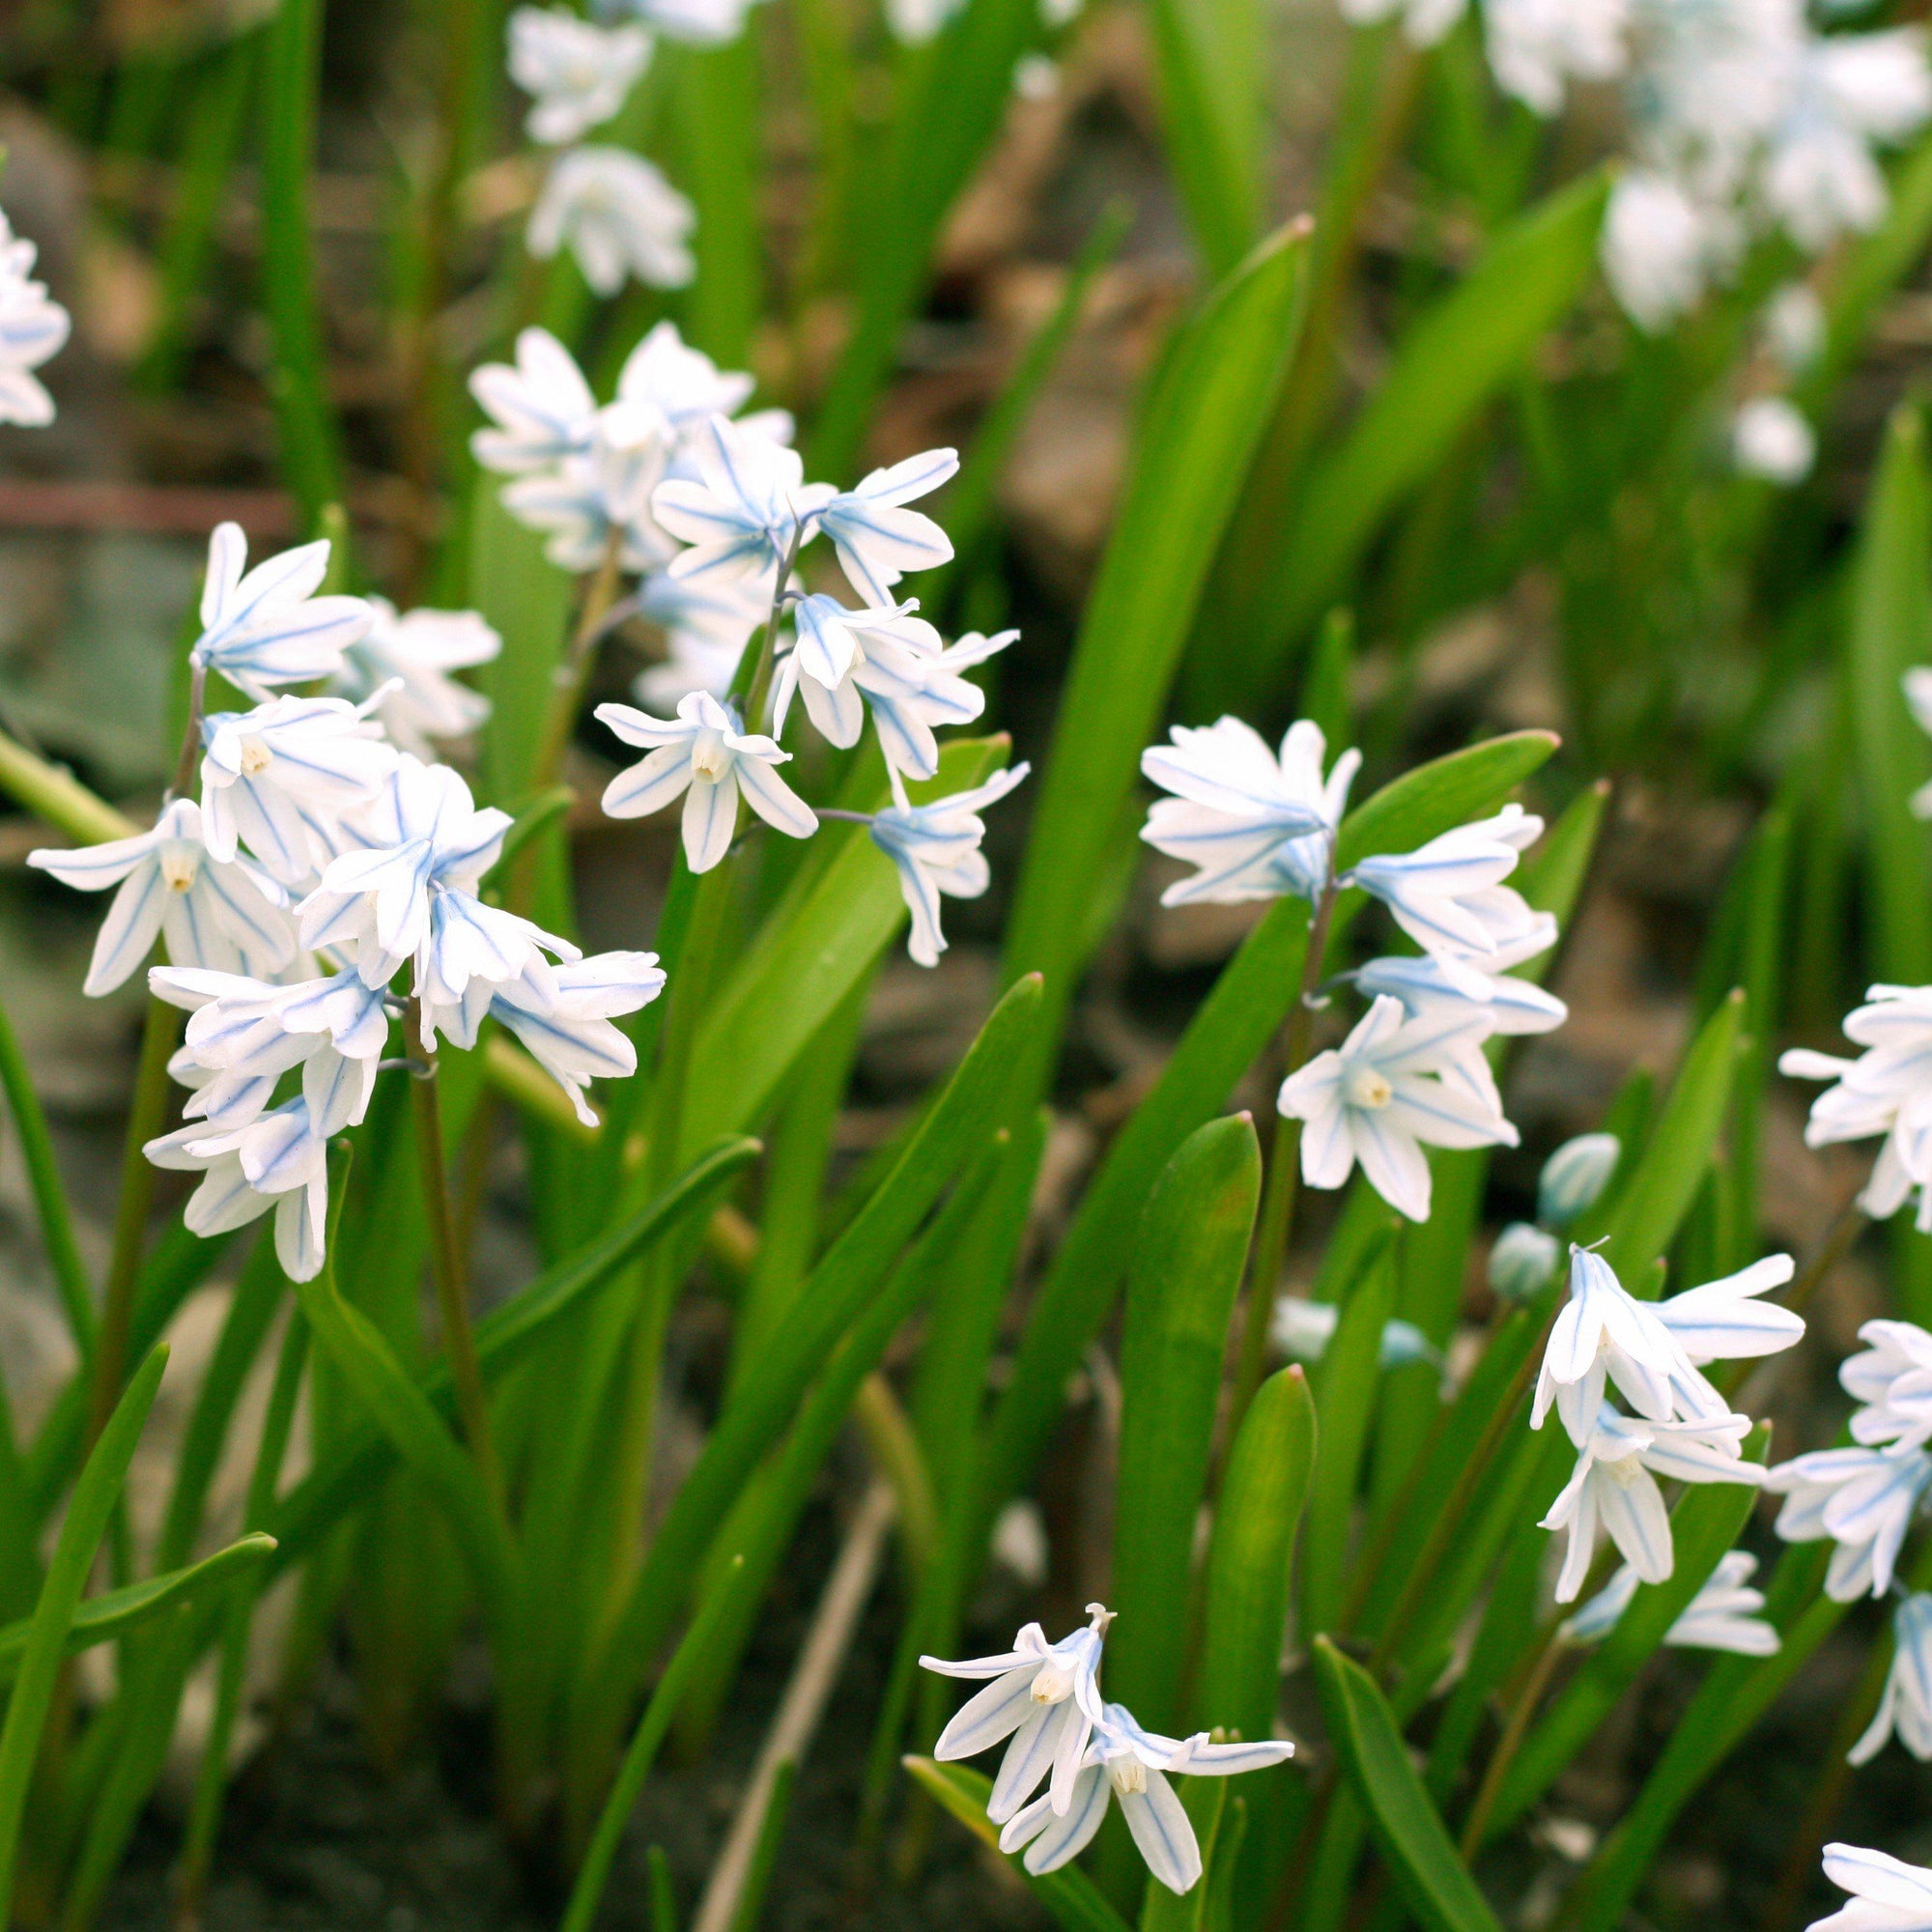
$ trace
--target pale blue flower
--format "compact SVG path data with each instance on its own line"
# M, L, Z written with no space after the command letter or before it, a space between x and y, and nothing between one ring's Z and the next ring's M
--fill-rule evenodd
M372 619L366 601L356 597L316 594L327 576L331 546L326 539L285 551L245 572L247 541L239 525L224 522L213 530L200 609L201 634L190 650L191 665L217 672L257 703L269 699L270 687L330 678L341 669L344 651L364 636Z
M1479 1009L1486 1014L1491 1035L1510 1037L1532 1036L1552 1031L1568 1019L1566 1003L1532 981L1509 976L1504 969L1546 952L1558 937L1555 919L1540 913L1531 927L1515 943L1500 947L1483 963L1490 989L1482 996L1471 995L1459 979L1453 980L1441 962L1430 954L1380 957L1370 961L1353 975L1360 991L1372 997L1386 993L1401 1000L1412 1018L1434 1007Z
M1894 1733L1910 1753L1921 1762L1932 1758L1932 1595L1917 1592L1905 1596L1893 1614L1894 1655L1874 1720L1847 1753L1848 1763L1859 1767L1876 1755Z
M651 501L656 520L666 530L692 546L670 563L673 578L760 579L769 582L796 546L810 538L819 513L836 493L826 484L806 485L798 452L715 413L691 438L689 453L698 474L694 478L672 476L658 486Z
M1749 1584L1757 1567L1757 1557L1747 1551L1727 1551L1690 1604L1667 1630L1662 1642L1673 1647L1702 1649L1757 1657L1776 1655L1782 1643L1776 1627L1761 1618L1765 1596ZM1601 1641L1617 1626L1642 1581L1634 1568L1625 1564L1607 1585L1561 1626L1558 1634L1575 1645Z
M893 587L906 573L931 569L953 558L952 543L936 522L902 506L938 489L958 470L958 456L952 448L937 448L869 473L854 489L832 496L819 512L818 526L833 541L847 581L868 606L891 605Z
M1932 1932L1932 1870L1911 1865L1880 1852L1842 1843L1826 1844L1822 1863L1827 1878L1853 1896L1839 1911L1813 1922L1806 1932Z
M940 923L942 895L968 898L983 895L990 881L990 871L980 847L986 829L978 811L1012 791L1029 775L1030 765L1023 763L995 775L980 786L917 807L910 804L896 768L889 772L895 804L874 816L869 827L871 838L894 862L911 919L908 952L917 964L933 967L947 945Z
M1862 1404L1851 1422L1852 1437L1861 1444L1890 1444L1894 1454L1924 1446L1932 1437L1932 1336L1914 1322L1877 1319L1861 1325L1858 1336L1869 1346L1842 1362L1838 1375L1843 1387Z
M1789 1543L1831 1538L1837 1544L1826 1575L1826 1593L1836 1602L1850 1602L1861 1595L1883 1596L1890 1586L1895 1563L1906 1534L1932 1479L1932 1458L1917 1448L1898 1454L1863 1446L1811 1452L1771 1468L1763 1487L1786 1497L1776 1523L1776 1534Z
M547 330L531 327L518 334L515 364L486 363L470 373L469 387L476 401L492 418L494 426L474 431L470 448L480 466L498 473L521 474L544 469L589 448L598 407L594 394L568 350Z
M273 1209L276 1258L291 1280L305 1281L319 1273L324 1258L327 1208L327 1141L314 1131L306 1102L298 1096L242 1126L222 1130L199 1121L146 1144L143 1151L151 1162L164 1168L202 1172L205 1178L187 1202L183 1217L189 1232L206 1238L237 1229Z

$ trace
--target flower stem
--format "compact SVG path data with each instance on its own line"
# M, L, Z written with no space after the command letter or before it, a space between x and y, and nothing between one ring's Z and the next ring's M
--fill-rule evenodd
M605 620L616 599L620 577L621 535L614 530L607 540L603 556L586 582L575 629L554 674L554 694L529 779L532 794L553 785L568 746L599 640L605 631Z
M1285 1258L1298 1188L1299 1120L1277 1114L1257 1232L1246 1313L1238 1356L1229 1434L1231 1442L1263 1378L1275 1291ZM1314 997L1321 981L1327 940L1339 890L1332 876L1316 904L1309 926L1300 984L1284 1031L1284 1079L1298 1070L1308 1058L1313 1034Z
M167 1065L175 1046L180 1015L177 1009L151 996L145 1016L141 1047L128 1116L112 1242L94 1353L87 1437L90 1445L97 1439L120 1398L126 1375L145 1231L154 1192L155 1170L144 1155L145 1145L164 1132L169 1101Z
M196 768L201 750L201 727L206 689L206 667L198 661L190 659L189 691L186 722L176 769L168 793L169 801L193 796L196 786Z
M424 1058L425 1071L412 1079L412 1094L419 1169L430 1231L432 1266L459 1416L487 1492L500 1514L503 1508L503 1490L489 1422L488 1406L469 1309L467 1271L450 1197L437 1075L438 1054L422 1035L420 1001L412 995L405 1017L406 1043Z
M1507 1774L1518 1753L1537 1707L1561 1658L1569 1646L1555 1630L1545 1641L1512 1707L1504 1730L1485 1771L1485 1775L1465 1819L1458 1850L1465 1865L1472 1863L1484 1841L1487 1829Z

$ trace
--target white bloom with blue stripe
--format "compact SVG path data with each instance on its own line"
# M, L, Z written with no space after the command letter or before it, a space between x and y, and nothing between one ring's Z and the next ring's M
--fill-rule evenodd
M1857 1767L1875 1757L1894 1734L1912 1756L1921 1761L1932 1759L1932 1595L1916 1592L1905 1596L1893 1614L1894 1656L1873 1721L1846 1754L1848 1762Z
M285 551L247 570L247 540L238 524L222 523L212 534L200 611L201 633L190 651L191 665L217 672L257 703L268 700L271 687L330 678L341 669L344 652L365 634L372 618L366 602L358 597L317 594L327 572L331 546L325 539Z
M980 785L921 806L911 805L896 768L889 772L895 804L874 816L869 827L871 839L893 860L912 921L907 949L914 962L932 968L947 946L941 925L941 895L964 898L981 896L990 883L990 870L980 847L986 831L979 810L1006 796L1027 778L1030 768L1025 762L996 775Z
M64 348L71 329L66 309L50 298L44 285L31 276L38 249L33 242L14 237L4 213L0 213L0 422L39 428L53 422L56 408L51 395L32 372Z
M892 604L894 587L906 573L927 570L952 560L954 553L951 540L937 523L904 505L940 488L960 467L955 449L936 448L868 473L854 489L832 496L819 512L818 528L834 542L841 568L854 590L871 607Z
M1750 1581L1757 1569L1757 1558L1748 1551L1733 1550L1725 1553L1686 1609L1668 1628L1662 1640L1666 1645L1758 1657L1775 1655L1782 1645L1776 1627L1761 1618L1766 1597ZM1643 1579L1627 1564L1617 1571L1608 1584L1559 1628L1563 1640L1578 1646L1602 1641L1617 1626Z
M522 474L550 467L589 446L598 407L595 396L569 351L548 330L529 327L517 337L514 364L485 363L471 373L469 385L475 400L492 418L492 425L473 432L470 448L479 465L497 473Z
M145 1145L144 1153L157 1167L203 1172L204 1178L186 1205L183 1219L190 1232L206 1238L240 1228L273 1209L276 1257L291 1280L305 1281L319 1273L324 1258L327 1209L327 1141L315 1132L306 1102L298 1096L242 1126L213 1130L209 1122L195 1122Z
M673 578L729 580L755 578L771 583L781 563L815 531L817 515L836 494L829 485L804 483L802 458L787 446L715 413L691 438L686 450L696 475L673 475L658 486L651 503L658 524L690 546L668 565Z
M540 7L517 7L508 21L508 72L516 85L534 99L525 123L529 138L544 145L567 144L615 115L650 61L654 43L648 31L634 22L605 28L584 19L566 6Z
M1789 1543L1831 1538L1837 1544L1826 1575L1826 1593L1836 1602L1851 1602L1862 1595L1883 1596L1889 1589L1896 1561L1906 1534L1932 1481L1932 1457L1916 1448L1899 1455L1867 1446L1811 1452L1771 1468L1763 1487L1786 1497L1776 1523L1776 1534Z

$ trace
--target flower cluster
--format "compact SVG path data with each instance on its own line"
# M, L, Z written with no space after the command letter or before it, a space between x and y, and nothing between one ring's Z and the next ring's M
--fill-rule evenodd
M655 29L669 38L710 44L736 37L744 10L734 4L641 8L639 16L608 26L584 19L567 6L519 6L508 21L509 73L516 85L533 99L525 128L535 143L561 150L551 162L526 232L530 253L546 260L570 246L587 285L600 296L613 296L632 278L659 289L681 287L696 273L689 242L696 225L696 211L652 163L624 146L582 142L583 135L616 116L652 60Z
M1736 1273L1654 1303L1634 1298L1600 1254L1572 1246L1568 1297L1552 1325L1536 1386L1530 1426L1540 1429L1553 1406L1577 1452L1574 1472L1542 1522L1545 1528L1568 1531L1568 1545L1555 1593L1558 1603L1575 1601L1590 1570L1600 1528L1606 1531L1638 1579L1655 1584L1670 1577L1675 1564L1671 1530L1658 1477L1690 1483L1760 1484L1767 1479L1763 1466L1743 1461L1742 1444L1753 1425L1735 1411L1701 1371L1715 1361L1747 1359L1789 1349L1804 1332L1801 1317L1760 1297L1793 1278L1790 1256L1770 1256ZM1635 1413L1626 1414L1605 1398L1613 1387Z
M1114 1613L1090 1604L1091 1625L1050 1645L1037 1623L1022 1628L1010 1652L957 1662L923 1656L922 1666L947 1676L991 1680L957 1711L938 1739L933 1755L943 1762L972 1756L1009 1739L988 1801L988 1819L1001 1827L1000 1850L1024 1855L1025 1869L1038 1877L1067 1864L1092 1841L1116 1797L1132 1838L1153 1876L1175 1893L1186 1893L1202 1877L1202 1858L1191 1821L1169 1780L1170 1775L1230 1776L1281 1763L1293 1752L1286 1741L1212 1742L1206 1732L1179 1740L1147 1731L1122 1705L1101 1701L1098 1680L1104 1637Z
M28 862L79 890L116 892L96 944L85 991L104 995L137 972L160 938L170 962L149 972L151 991L192 1014L169 1071L188 1090L184 1126L148 1145L155 1163L204 1175L185 1215L191 1231L210 1236L274 1209L278 1256L292 1278L311 1278L324 1259L327 1138L364 1118L397 1015L399 973L419 1017L406 1051L434 1055L439 1036L471 1048L486 1015L513 1031L590 1120L582 1091L590 1078L633 1071L636 1051L610 1020L654 998L664 980L649 953L592 957L483 896L510 818L476 807L460 773L409 751L475 725L488 704L447 673L494 655L498 640L472 612L415 611L404 617L380 602L319 593L327 570L328 544L302 545L247 570L242 532L225 524L213 536L198 636L190 651L195 697L183 771L198 777L198 797L172 796L150 832L79 850L38 850ZM248 711L202 713L201 695L212 672L256 701ZM360 696L304 696L275 688L326 680Z
M1309 720L1293 724L1277 753L1241 721L1227 717L1208 728L1173 727L1170 743L1143 753L1143 775L1172 795L1153 804L1142 835L1147 843L1197 868L1163 894L1163 903L1236 902L1295 894L1321 908L1351 886L1381 901L1421 955L1378 958L1350 977L1373 1004L1342 1043L1291 1070L1279 1094L1280 1112L1302 1122L1302 1176L1313 1187L1339 1188L1359 1162L1377 1191L1412 1221L1428 1219L1432 1176L1423 1148L1516 1145L1484 1046L1494 1037L1548 1032L1568 1016L1562 1002L1507 970L1548 951L1558 937L1554 918L1535 911L1505 882L1544 826L1514 804L1491 818L1447 832L1410 852L1369 855L1341 876L1334 870L1337 838L1360 754L1350 749L1327 764L1325 735Z
M834 747L856 746L869 715L889 772L893 805L861 817L897 871L912 920L911 956L930 966L944 948L939 898L979 896L989 885L979 810L1022 781L1024 764L951 797L914 803L905 786L938 776L937 729L977 720L985 697L962 673L1012 643L1018 633L963 636L950 645L895 589L906 574L948 562L953 549L940 526L908 505L945 484L958 467L954 451L940 448L872 472L848 492L806 480L783 411L743 412L754 385L750 375L721 371L665 322L649 332L625 360L612 402L599 407L577 363L554 338L535 328L519 337L516 363L476 370L471 388L494 421L472 440L478 462L511 477L501 499L515 517L548 533L552 560L578 573L612 569L643 579L624 611L654 618L666 629L669 659L639 678L637 695L647 704L675 703L673 716L609 702L595 713L619 740L647 755L610 783L602 804L612 817L640 817L681 802L684 853L694 872L717 867L735 839L740 802L785 836L810 838L821 819L779 773L791 756L779 744L796 698L812 726ZM762 624L772 715L746 719L733 687L741 662ZM794 577L802 551L824 536L857 603L800 587Z
M4 213L0 212L0 422L39 428L54 421L54 401L33 372L59 352L68 339L71 327L68 312L48 296L45 286L32 275L38 249L33 242L15 237Z

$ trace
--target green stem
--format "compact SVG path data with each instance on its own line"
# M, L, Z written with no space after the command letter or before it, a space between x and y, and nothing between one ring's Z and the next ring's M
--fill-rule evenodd
M121 1396L126 1375L144 1237L154 1192L155 1170L144 1154L145 1145L164 1132L170 1098L167 1065L175 1046L181 1015L176 1008L150 996L127 1129L112 1242L94 1355L86 1442L91 1446L99 1437Z
M1287 1250L1298 1187L1298 1153L1302 1122L1278 1113L1261 1209L1227 1439L1232 1441L1264 1375L1273 1302ZM1299 993L1288 1016L1284 1037L1284 1079L1306 1064L1312 1044L1315 992L1319 984L1339 890L1332 876L1316 904L1307 937Z
M1568 1645L1554 1630L1547 1637L1517 1698L1463 1825L1458 1850L1465 1865L1471 1865L1484 1841L1490 1820L1506 1776L1520 1749L1537 1707Z
M0 1009L0 1078L19 1139L46 1251L73 1338L84 1359L94 1349L96 1322L91 1288L76 1243L67 1197L46 1121L19 1045L4 1010Z
M4 733L0 733L0 787L36 815L83 845L137 837L142 828L73 779L71 772L39 756Z
M490 1425L487 1396L474 1336L464 1258L458 1239L449 1185L437 1076L438 1055L423 1037L419 1002L412 995L405 1015L405 1048L425 1058L426 1071L412 1078L419 1170L430 1235L431 1262L458 1414L486 1491L500 1518L504 1511L504 1492Z

